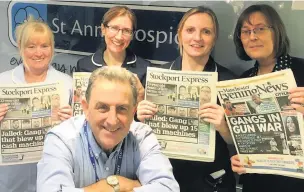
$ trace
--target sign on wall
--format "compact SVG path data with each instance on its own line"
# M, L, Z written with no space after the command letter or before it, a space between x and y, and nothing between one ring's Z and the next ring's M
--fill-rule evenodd
M109 8L117 5L113 4L85 3L73 2L74 3L64 2L40 2L11 2L8 9L9 29L9 37L12 44L18 46L15 40L14 31L16 27L26 21L30 14L36 19L40 19L48 23L55 35L55 51L61 53L67 53L81 55L88 55L93 53L98 49L102 42L101 37L101 29L100 25L104 14ZM161 63L174 60L179 54L177 43L177 37L176 33L178 24L184 13L189 8L181 8L154 6L144 6L130 5L129 7L134 11L137 18L137 29L134 35L131 47L136 54L146 59L152 60L157 63Z

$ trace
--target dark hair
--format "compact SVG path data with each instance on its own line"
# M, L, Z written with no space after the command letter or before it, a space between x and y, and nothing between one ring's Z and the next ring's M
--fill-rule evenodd
M254 13L259 12L264 15L269 26L270 26L274 33L274 46L275 58L288 54L290 49L290 42L288 37L286 31L284 24L279 15L274 8L268 5L264 4L258 4L256 5L252 5L245 9L242 13L238 19L234 32L234 43L236 47L236 52L239 58L246 61L252 60L247 54L244 49L243 45L241 41L240 36L241 29L244 23L244 22L248 22L250 25L250 16Z
M290 132L288 127L287 126L287 119L290 118L291 118L291 119L295 126L295 131L292 133L295 135L300 135L299 130L297 117L293 116L287 116L285 122L285 128L287 132L287 133L289 136L293 134Z

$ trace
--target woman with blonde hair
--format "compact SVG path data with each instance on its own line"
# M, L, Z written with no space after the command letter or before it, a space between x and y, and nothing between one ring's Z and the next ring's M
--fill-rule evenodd
M65 101L65 105L61 107L57 114L58 117L62 120L69 119L72 115L72 110L70 106L70 102L72 94L72 77L58 71L50 65L54 52L54 36L48 25L41 21L35 20L31 17L27 21L22 24L17 26L16 31L16 39L18 44L18 48L23 61L23 63L13 69L0 74L0 83L9 85L16 84L20 85L34 83L47 83L64 82L64 89L60 95L61 99ZM28 163L30 164L25 164L5 166L0 166L0 192L18 192L22 191L31 192L36 192L36 187L37 169L36 167L37 163ZM8 110L8 104L0 104L0 122L4 118ZM25 156L22 158L30 158Z
M215 13L207 7L200 6L191 9L185 13L178 26L178 41L181 55L172 62L161 66L164 68L173 70L190 71L197 71L218 72L219 80L227 80L235 77L232 72L215 62L210 55L215 44L219 33L219 25ZM228 191L235 191L235 179L230 166L229 153L226 143L232 143L232 139L226 122L224 116L224 109L220 106L209 102L202 105L199 110L198 115L205 122L213 124L216 130L216 140L215 161L210 163L173 159L170 160L172 164L174 176L180 185L181 192L199 191L203 192L213 190L214 186L207 181L210 174L220 170L225 170L225 174L222 178L222 182L217 186L219 190ZM139 120L144 121L144 119L153 117L157 110L156 105L150 101L144 100L138 104L137 116Z

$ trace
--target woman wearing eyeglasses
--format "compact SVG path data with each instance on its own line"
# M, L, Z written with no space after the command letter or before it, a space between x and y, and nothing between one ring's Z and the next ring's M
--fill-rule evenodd
M304 77L303 73L304 69L304 60L299 58L289 56L289 39L288 39L284 24L275 9L268 5L261 4L259 5L253 5L244 10L240 16L237 23L234 34L234 42L236 46L236 51L241 60L256 60L254 67L245 72L241 77L251 77L290 68L293 71L298 87L289 90L290 94L289 98L291 102L291 106L298 111L304 114ZM233 171L243 175L242 175L240 180L243 185L243 192L263 192L274 191L278 192L295 191L304 191L304 180L276 175L258 174L244 174L245 170L237 155L236 155L231 158L231 163Z
M111 8L104 14L101 26L101 31L104 38L104 43L99 50L96 51L93 55L85 57L81 59L77 62L77 72L91 72L100 67L105 66L120 66L126 68L130 71L137 75L138 78L142 85L139 85L138 89L142 92L145 85L146 73L147 67L150 66L150 62L143 59L134 54L128 47L133 37L133 34L136 29L137 21L136 17L132 10L125 6L116 6Z

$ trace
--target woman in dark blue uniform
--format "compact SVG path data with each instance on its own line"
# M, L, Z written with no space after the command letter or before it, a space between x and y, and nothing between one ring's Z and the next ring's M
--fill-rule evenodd
M197 71L218 72L219 80L226 80L235 78L235 76L227 69L215 62L210 54L215 44L219 31L218 21L214 13L211 9L204 7L196 7L185 13L178 26L178 39L181 56L180 56L174 61L160 67L173 70L190 71ZM210 163L191 161L172 159L170 160L173 167L173 173L180 186L181 192L202 192L213 191L214 189L206 180L211 173L224 169L226 173L223 177L222 183L218 187L220 191L230 192L235 191L235 179L230 166L229 154L226 142L231 143L231 136L224 118L224 109L217 104L205 103L200 109L199 113L200 117L210 123L213 123L216 129L216 140L215 161ZM142 121L146 118L151 118L157 111L156 105L144 99L138 106L137 117Z
M261 5L253 5L244 10L240 16L237 23L234 34L234 42L236 46L236 51L240 59L247 61L250 60L256 60L254 67L243 73L241 77L251 77L290 68L293 71L298 87L290 90L290 98L291 106L300 112L304 114L304 87L304 77L303 73L304 69L304 60L299 58L293 57L289 55L289 40L283 22L275 9L268 5L259 4ZM304 180L277 175L257 174L245 174L241 176L240 181L243 185L243 192L270 192L268 191L284 192L291 191L295 192L304 190ZM236 155L231 158L232 164L232 169L241 175L245 170L241 164L237 155Z
M145 86L146 72L148 66L150 66L150 62L143 59L134 54L128 47L133 37L134 32L136 29L137 22L136 17L132 10L125 6L116 6L109 9L105 14L101 26L102 34L104 38L104 43L102 44L100 49L96 51L93 55L88 56L81 59L77 62L77 72L91 72L100 67L105 66L120 66L125 68L137 75L139 79L143 86Z

